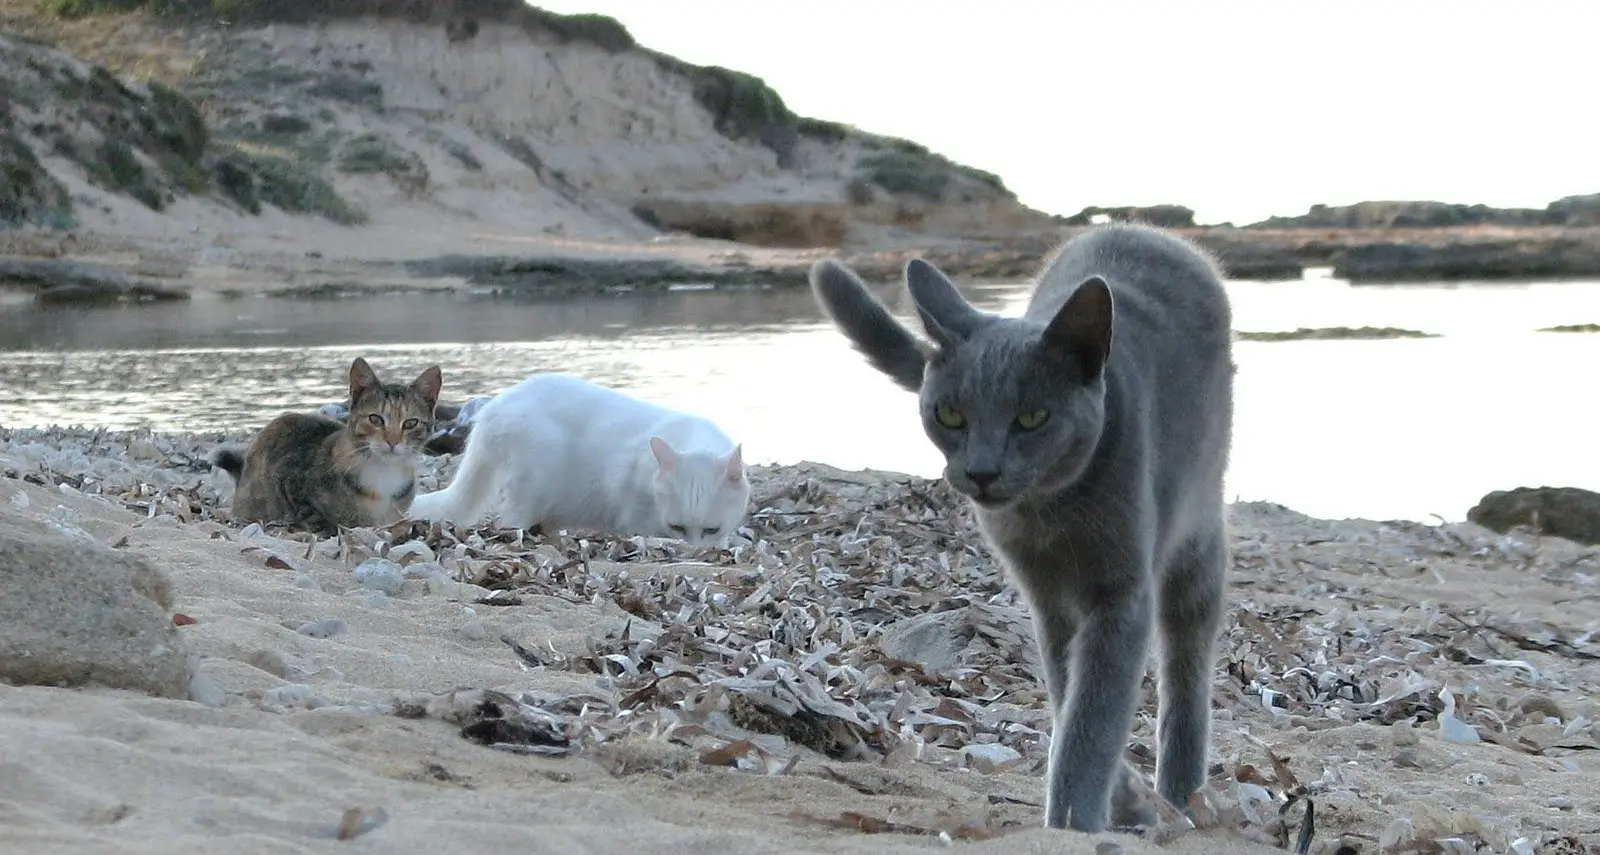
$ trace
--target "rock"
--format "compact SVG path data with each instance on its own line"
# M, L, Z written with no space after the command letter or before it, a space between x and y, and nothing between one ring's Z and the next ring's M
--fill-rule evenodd
M1313 205L1304 216L1274 217L1245 227L1274 229L1297 228L1338 229L1409 228L1439 228L1484 225L1517 226L1536 226L1550 223L1549 212L1536 209L1500 209L1480 204L1466 205L1429 201L1366 201L1344 206Z
M1600 226L1600 194L1585 195L1564 197L1549 204L1547 208L1549 219L1568 227L1577 227Z
M1435 243L1413 242L1376 243L1350 246L1338 252L1334 260L1334 275L1354 283L1420 281L1496 280L1538 278L1567 278L1600 276L1600 243L1572 236L1549 236L1537 238L1479 238L1469 242L1458 240Z
M879 647L888 657L916 662L930 673L949 670L958 666L961 654L971 639L973 631L966 625L964 608L941 612L931 612L895 621L885 626L878 640Z
M309 621L302 624L296 629L299 633L314 638L328 638L348 632L348 626L346 621L340 618L324 618L319 620Z
M489 639L491 634L488 627L481 618L473 617L463 623L459 630L462 637L472 641L485 641Z
M1020 762L1024 758L1019 751L999 743L989 743L985 744L970 744L962 748L961 752L968 767L985 774L994 774L1008 769Z
M185 291L130 278L116 271L85 263L56 259L13 258L0 260L0 286L16 286L33 290L36 301L54 303L185 299L190 295Z
M31 520L7 513L0 515L0 678L19 685L77 686L91 684L141 691L168 698L188 698L192 671L188 649L171 618L173 600L169 581L164 572L138 555L50 532Z
M1585 544L1600 544L1600 493L1573 487L1524 487L1489 493L1467 512L1467 518L1477 524L1504 534L1517 526L1534 526L1544 534L1563 538Z
M406 571L397 563L386 558L372 558L364 561L353 570L355 581L362 587L370 590L379 591L390 596L398 595L404 587Z
M1102 217L1115 222L1138 222L1165 228L1191 228L1195 226L1194 211L1186 206L1171 204L1160 204L1151 206L1087 207L1075 215L1061 219L1062 224L1072 226L1084 226L1092 224L1097 218Z
M435 556L433 550L423 542L418 539L393 546L389 549L386 557L391 561L404 566L408 566L407 575L412 575L408 567L414 563L426 563L435 561Z

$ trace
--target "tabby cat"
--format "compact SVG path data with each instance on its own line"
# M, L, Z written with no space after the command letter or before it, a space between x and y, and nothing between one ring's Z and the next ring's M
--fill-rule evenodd
M429 366L412 384L383 383L364 359L357 357L349 368L350 413L345 421L308 413L283 413L261 429L245 451L225 446L213 454L212 463L231 474L237 484L232 507L235 519L280 523L326 534L336 534L339 527L386 525L405 517L415 493L415 459L431 433L442 381L439 366Z

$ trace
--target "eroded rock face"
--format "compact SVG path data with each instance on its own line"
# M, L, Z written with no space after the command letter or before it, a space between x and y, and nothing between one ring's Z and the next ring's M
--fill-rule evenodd
M18 685L80 686L90 684L141 691L169 698L188 698L191 672L187 647L172 622L172 593L166 573L137 555L110 549L78 536L50 531L47 526L9 512L0 514L0 678Z
M1492 530L1503 533L1520 524L1535 527L1543 533L1586 544L1600 544L1600 493L1573 487L1522 487L1510 490L1490 492L1466 513L1469 520Z

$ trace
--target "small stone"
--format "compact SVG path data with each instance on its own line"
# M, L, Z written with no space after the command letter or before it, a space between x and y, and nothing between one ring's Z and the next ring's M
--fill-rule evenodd
M411 541L391 547L388 551L387 558L403 566L414 563L425 563L434 562L435 556L433 550L421 541Z
M1022 755L1014 749L999 743L988 744L973 744L963 747L961 751L968 767L984 774L992 774L1003 771L1022 761Z
M393 561L383 558L373 558L364 561L353 570L354 579L361 587L382 592L390 596L398 595L403 588L406 576L400 565Z
M345 620L338 618L325 618L307 622L298 627L297 632L315 638L328 638L348 632L348 626Z
M249 664L265 672L281 678L286 678L290 671L290 665L282 652L275 650L267 650L263 649L252 653L245 661Z
M263 692L262 705L282 707L296 707L311 709L327 705L325 700L310 686L303 684L287 684Z
M309 590L323 590L320 584L314 577L307 573L301 573L294 579L293 584L295 587Z
M372 608L381 608L387 606L390 601L389 596L382 591L373 590L366 593L362 600L363 607Z
M1115 842L1107 841L1103 841L1096 844L1095 855L1125 855L1125 849Z
M469 640L476 641L487 641L490 637L490 632L482 619L474 618L464 623L459 630L460 634Z
M226 695L221 686L213 679L197 671L190 681L189 688L189 699L193 701L212 708L220 707L224 704Z
M436 575L441 578L445 578L445 571L442 565L433 560L428 562L412 563L405 565L404 570L406 577L412 579L427 579Z
M1547 806L1564 811L1570 811L1575 808L1575 804L1572 799L1564 796L1552 796L1547 801Z

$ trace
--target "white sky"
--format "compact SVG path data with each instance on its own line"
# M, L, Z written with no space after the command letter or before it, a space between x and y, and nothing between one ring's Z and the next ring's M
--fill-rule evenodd
M1600 190L1600 1L1484 2L1477 0L1168 0L537 0L536 5L558 12L597 12L618 18L642 44L695 63L727 66L765 78L796 112L918 141L953 159L997 173L1027 203L1054 213L1073 213L1087 205L1179 203L1195 208L1201 221L1250 222L1272 214L1298 214L1315 202L1341 204L1368 199L1423 199L1537 207L1561 196Z

